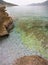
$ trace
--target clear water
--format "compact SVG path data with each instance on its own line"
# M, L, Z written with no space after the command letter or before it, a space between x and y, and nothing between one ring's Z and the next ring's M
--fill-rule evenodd
M33 17L41 19L48 20L48 7L46 6L40 6L42 7L38 6L18 6L16 7L12 7L8 8L10 7L7 8L9 13L13 16L17 18L24 17L30 17L35 18Z
M27 22L32 22L31 21L35 20L39 22L41 19L44 23L45 22L47 21L48 23L48 7L44 6L40 7L41 6L17 6L15 7L8 7L6 8L8 13L10 14L11 17L12 15L12 19L13 17L15 27L14 28L10 34L10 36L8 38L0 39L0 51L1 49L0 53L1 57L0 59L2 62L3 63L0 62L0 65L5 65L3 64L8 65L12 65L12 61L13 63L14 59L18 59L16 58L26 55L39 55L43 57L48 59L48 49L44 49L43 47L40 47L40 44L38 46L38 42L39 43L41 43L41 42L37 40L34 36L34 34L32 38L31 35L27 36L26 36L25 32L21 30L22 29L18 26L19 24L20 23L25 22L26 25L26 22L30 25L29 26L30 28L31 24L32 23L30 23ZM46 33L46 32L43 33L47 34ZM37 47L36 44L35 43L37 43ZM35 48L36 45L37 48ZM40 50L42 50L42 51L38 51ZM48 37L48 32L47 35ZM44 27L43 30L44 31ZM33 41L33 45L32 43ZM48 38L47 39L48 41ZM38 49L39 47L39 50Z

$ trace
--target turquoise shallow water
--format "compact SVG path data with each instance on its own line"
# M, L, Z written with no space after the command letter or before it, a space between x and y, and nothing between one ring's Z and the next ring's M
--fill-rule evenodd
M24 32L22 32L23 31L18 28L18 25L20 22L29 22L30 21L31 22L32 20L42 20L44 22L44 21L47 21L48 22L48 7L44 6L41 7L40 6L34 6L33 8L32 6L17 6L17 7L7 7L7 11L10 14L10 16L12 16L13 19L14 21L14 25L15 26L14 29L12 30L12 32L10 32L10 36L9 37L2 40L2 39L0 39L0 49L1 51L0 51L0 56L1 58L0 58L0 61L2 61L2 63L0 62L0 65L4 65L5 64L5 65L12 65L12 63L14 59L17 59L17 58L25 55L39 55L45 58L48 58L46 57L47 56L41 53L40 53L34 49L32 50L32 48L30 50L29 43L27 44L27 46L26 46L26 43L23 43L27 41L28 42L27 39L29 40L29 41L32 40L29 37L26 38L26 36L24 35ZM47 52L44 49L45 53ZM33 42L32 41L30 43ZM34 39L36 39L34 38ZM47 51L48 52L48 50ZM48 35L48 34L47 34ZM34 37L34 36L33 36ZM26 39L26 40L25 39ZM30 39L30 40L29 39ZM35 44L35 43L34 43ZM32 45L32 44L31 44ZM27 47L28 46L28 47ZM48 53L47 54L48 54Z

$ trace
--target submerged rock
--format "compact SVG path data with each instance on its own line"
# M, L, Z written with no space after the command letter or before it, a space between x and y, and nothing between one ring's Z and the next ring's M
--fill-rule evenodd
M48 65L48 61L41 57L36 55L37 56L25 56L18 59L17 59L13 65Z
M5 9L5 7L6 6L2 5L0 7L0 37L4 36L9 35L9 31L13 28L13 20L12 19L8 14Z

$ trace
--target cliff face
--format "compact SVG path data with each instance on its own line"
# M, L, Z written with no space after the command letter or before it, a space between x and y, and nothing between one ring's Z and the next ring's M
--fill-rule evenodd
M1 5L0 6L0 38L2 36L9 35L9 32L10 30L13 26L13 22L11 17L9 17L9 16L5 9L5 6Z

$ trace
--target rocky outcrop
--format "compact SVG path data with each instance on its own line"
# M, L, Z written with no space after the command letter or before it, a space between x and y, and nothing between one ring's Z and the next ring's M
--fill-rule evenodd
M16 62L12 64L14 65L48 65L48 61L41 57L39 56L35 55L33 56L25 56L20 58L15 61Z
M13 28L13 20L12 19L8 14L5 9L6 7L4 5L0 5L0 37L4 36L9 35L9 31Z

